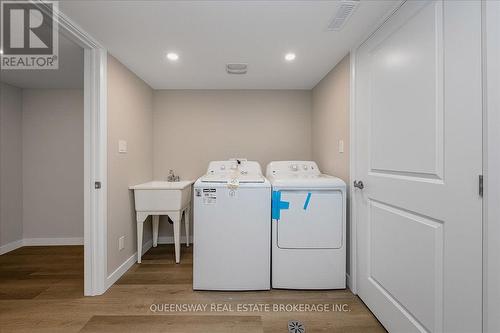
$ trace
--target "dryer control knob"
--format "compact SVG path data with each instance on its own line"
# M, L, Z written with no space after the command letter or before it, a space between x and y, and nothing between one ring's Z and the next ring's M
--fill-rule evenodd
M293 171L298 171L298 165L296 164L295 164L291 165L292 172Z

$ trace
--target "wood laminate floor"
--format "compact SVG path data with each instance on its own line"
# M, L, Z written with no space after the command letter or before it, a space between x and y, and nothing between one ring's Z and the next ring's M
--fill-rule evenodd
M289 321L299 321L304 325L305 333L320 332L386 332L380 324L362 302L348 290L324 291L300 291L278 290L255 292L213 292L192 290L192 248L182 248L181 264L174 264L173 245L161 245L144 254L142 264L136 264L103 295L95 297L83 297L83 246L24 247L0 256L0 332L181 332L225 333L230 332L254 333L288 332ZM336 307L336 311L321 312L317 311L302 311L306 308L325 304Z

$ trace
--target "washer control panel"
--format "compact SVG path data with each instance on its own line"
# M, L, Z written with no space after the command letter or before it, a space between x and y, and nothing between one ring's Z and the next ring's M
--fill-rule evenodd
M259 163L254 161L249 161L245 159L232 159L225 161L214 161L210 162L208 168L207 173L212 175L217 174L233 174L236 172L242 175L255 174L262 175L261 169Z

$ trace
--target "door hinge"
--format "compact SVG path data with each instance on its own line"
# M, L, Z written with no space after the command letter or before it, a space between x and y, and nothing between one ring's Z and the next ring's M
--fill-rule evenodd
M94 184L94 188L97 189L101 189L101 183L100 181L96 181Z
M484 188L483 179L483 175L479 175L479 194L482 198L483 196Z

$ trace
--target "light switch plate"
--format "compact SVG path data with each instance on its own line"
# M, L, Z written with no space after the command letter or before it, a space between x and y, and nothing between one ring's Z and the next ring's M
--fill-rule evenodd
M119 153L127 153L127 141L123 140L119 140L118 143L118 149Z
M338 141L338 149L339 153L344 153L344 142L342 139Z

